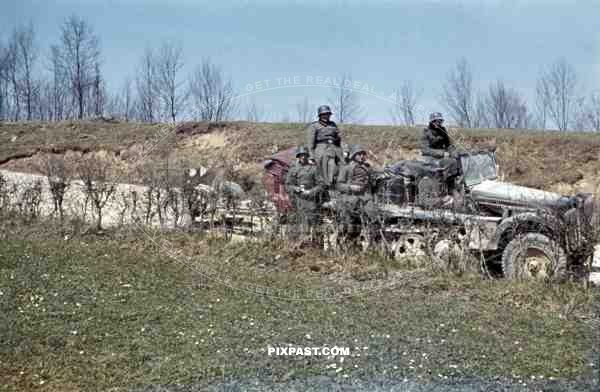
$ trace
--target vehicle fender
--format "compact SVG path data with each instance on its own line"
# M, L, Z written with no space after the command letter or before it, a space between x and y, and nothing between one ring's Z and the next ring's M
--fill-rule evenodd
M511 216L501 221L497 228L495 233L490 243L490 248L496 249L500 246L504 235L510 231L517 231L529 224L533 224L542 228L546 232L553 235L559 227L560 222L557 218L547 213L542 213L526 212Z

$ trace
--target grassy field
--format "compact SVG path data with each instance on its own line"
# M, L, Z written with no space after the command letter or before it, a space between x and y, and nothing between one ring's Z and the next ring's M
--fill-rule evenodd
M578 390L591 389L599 376L599 291L574 284L547 285L485 279L475 266L461 273L403 265L370 253L333 257L313 249L289 249L286 243L268 241L235 243L204 235L185 233L149 233L169 241L179 253L177 262L141 232L125 228L100 234L68 227L61 229L54 221L26 223L15 217L0 218L0 390L23 391L157 390L158 386L195 385L198 391L213 383L254 377L282 382L320 376L342 381L382 377L388 380L408 379L422 383L442 380L499 379L517 386L521 381L544 390L573 390L564 382L576 382ZM62 154L73 165L89 153L111 162L115 173L125 181L139 181L131 161L164 134L164 126L105 122L67 122L55 124L34 123L0 124L0 169L39 172L46 154ZM458 143L466 148L496 146L502 174L511 182L569 193L578 190L598 191L600 137L595 134L568 134L499 130L460 130L455 133ZM261 162L275 150L303 142L301 124L252 124L241 122L210 130L206 124L185 124L199 133L192 136L168 135L145 160L150 163L184 161L192 165L239 164L242 172L260 184ZM416 157L421 130L400 127L346 126L344 139L367 146L377 164ZM267 346L349 346L350 357L268 357Z
M531 384L575 380L591 387L597 366L598 328L598 290L585 290L574 284L554 285L516 283L500 280L485 280L478 273L438 274L429 269L411 269L368 254L334 259L315 250L289 250L282 244L270 242L229 243L197 234L165 234L187 263L176 262L140 233L123 231L82 235L70 230L51 230L52 222L27 224L13 218L2 220L0 234L0 389L10 391L59 391L126 390L162 385L197 385L199 389L214 382L249 377L282 381L322 375L341 381L379 376L393 379L406 377L419 382L473 378L500 379ZM349 357L285 357L267 356L267 346L338 346L351 348ZM311 300L280 300L271 295L256 294L258 286L312 294ZM316 301L318 291L343 294L348 286L357 288L354 295L342 299L332 295ZM229 277L229 287L201 275L197 270L218 272L219 280Z

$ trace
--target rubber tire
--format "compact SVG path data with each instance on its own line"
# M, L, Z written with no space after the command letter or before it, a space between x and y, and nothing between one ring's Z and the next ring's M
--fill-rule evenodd
M540 250L555 261L550 278L554 280L563 278L566 274L567 262L567 258L563 248L557 245L555 241L542 234L536 233L527 233L516 237L509 242L502 253L502 269L504 277L508 279L515 279L519 278L514 265L520 261L518 260L520 251L532 247Z

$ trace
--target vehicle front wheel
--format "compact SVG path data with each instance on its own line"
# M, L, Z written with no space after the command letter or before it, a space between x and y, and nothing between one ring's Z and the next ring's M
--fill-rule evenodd
M502 267L504 277L510 279L520 279L524 280L535 279L545 280L550 279L560 279L566 275L567 258L563 248L558 244L544 235L536 233L529 233L520 235L510 241L502 253Z

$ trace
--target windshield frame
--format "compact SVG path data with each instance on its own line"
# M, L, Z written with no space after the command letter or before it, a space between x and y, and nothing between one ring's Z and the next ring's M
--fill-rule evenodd
M494 180L498 178L496 157L495 152L489 151L483 151L475 153L460 154L459 161L461 167L461 171L465 185L469 187L479 184L487 180ZM486 169L475 171L476 167L486 167ZM485 161L478 163L477 160L481 156ZM493 168L493 174L491 170L489 170Z

